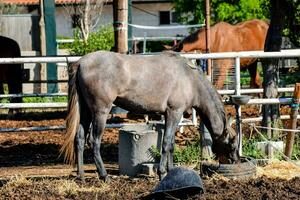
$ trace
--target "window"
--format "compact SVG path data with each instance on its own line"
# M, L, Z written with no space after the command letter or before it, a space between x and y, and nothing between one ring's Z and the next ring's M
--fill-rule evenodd
M75 14L73 15L72 16L72 28L75 28L80 27L80 16L76 14Z
M168 11L160 11L159 18L160 16L160 25L165 25L170 24L170 12Z
M176 12L172 11L160 11L159 14L160 25L166 25L173 24L178 22L178 14Z

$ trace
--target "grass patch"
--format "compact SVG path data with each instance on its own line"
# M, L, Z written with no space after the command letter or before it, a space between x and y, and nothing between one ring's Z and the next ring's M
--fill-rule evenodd
M174 151L173 155L174 163L177 163L181 165L187 165L198 164L200 161L200 140L196 140L198 141L191 143L184 147L178 147L175 143ZM160 160L161 154L159 150L154 146L152 146L150 151L151 151L152 156L158 161Z
M24 97L23 100L24 103L44 103L61 102L66 102L68 101L68 97L64 96L63 97L59 96L57 97Z
M181 165L189 165L198 164L200 161L200 155L201 151L200 140L198 139L197 141L189 144L184 147L179 147L175 145L174 153L173 155L174 163L177 163ZM259 149L257 147L257 142L262 141L264 139L259 136L251 138L244 137L243 140L243 156L255 158L253 159L262 159L267 158L267 155ZM300 156L300 142L299 135L296 135L292 155L292 160L299 160ZM154 146L152 146L150 151L152 156L156 161L160 161L161 154L159 150ZM275 149L273 156L274 159L282 160L284 159L283 154L283 152L277 151ZM285 137L278 137L276 140L276 138L272 141L281 141L279 140L285 141Z
M55 97L23 97L22 99L23 103L51 103L66 102L68 101L68 97L64 96L63 97L59 96ZM2 98L0 101L0 103L10 103L10 98Z
M264 153L257 149L256 144L256 143L258 140L253 139L249 139L245 138L244 140L243 138L242 148L243 146L243 155L247 157L251 157L256 159L260 159L264 158Z

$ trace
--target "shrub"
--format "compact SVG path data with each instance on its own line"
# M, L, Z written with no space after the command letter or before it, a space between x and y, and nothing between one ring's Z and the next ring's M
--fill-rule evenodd
M74 37L74 41L70 47L70 51L72 55L85 55L85 54L100 50L111 50L111 49L114 45L114 38L113 27L111 26L103 26L96 32L94 32L90 33L88 40L85 42L81 40L80 34L78 30L75 30Z
M200 144L198 139L195 143L188 144L188 145L182 148L179 148L175 143L174 151L173 155L174 163L185 164L194 164L199 162L200 156ZM151 154L155 159L158 162L161 156L160 152L156 147L152 146L150 150Z
M71 49L72 45L72 43L57 43L58 50L59 49ZM57 39L73 39L73 38L66 36L57 36Z
M264 153L259 150L258 150L256 146L256 141L257 143L258 139L253 139L243 138L243 145L242 143L243 151L243 155L247 157L252 157L256 159L259 159L264 158Z

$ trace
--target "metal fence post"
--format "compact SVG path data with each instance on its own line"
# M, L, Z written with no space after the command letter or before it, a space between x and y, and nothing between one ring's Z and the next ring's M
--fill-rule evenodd
M242 128L240 123L241 119L241 107L239 105L235 105L236 113L236 128L239 138L239 154L242 155ZM237 56L235 59L235 95L241 95L240 75L240 57Z

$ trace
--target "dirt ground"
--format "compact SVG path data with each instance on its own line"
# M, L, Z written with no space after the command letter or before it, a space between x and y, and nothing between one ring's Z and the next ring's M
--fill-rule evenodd
M73 167L64 164L62 158L59 157L59 148L62 143L64 132L63 130L49 131L42 131L14 133L0 133L0 199L138 199L148 194L155 186L158 182L157 177L144 177L132 178L118 175L118 168L117 164L118 154L118 129L106 129L103 139L102 146L102 155L108 171L111 176L111 183L105 183L98 180L90 149L85 150L85 168L87 179L85 183L76 180L76 173ZM273 176L272 177L261 174L253 178L241 180L231 180L220 177L203 178L205 193L191 198L192 199L300 199L300 170L299 173L293 177L285 178ZM4 116L0 116L0 128L64 125L65 111L60 112L40 113L41 114L34 113L22 114L21 117L11 120L6 120ZM192 141L196 139L197 135L194 128L187 128L183 134L176 132L176 144L183 145L188 141ZM120 116L110 119L110 122L142 122L144 119L134 117L128 120ZM258 114L257 109L251 108L243 113L244 116L254 116ZM288 109L284 108L282 112L288 112ZM230 112L234 112L231 108Z

